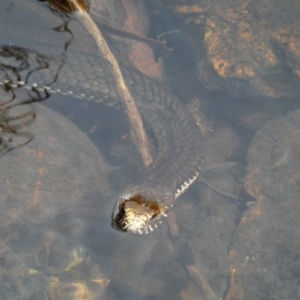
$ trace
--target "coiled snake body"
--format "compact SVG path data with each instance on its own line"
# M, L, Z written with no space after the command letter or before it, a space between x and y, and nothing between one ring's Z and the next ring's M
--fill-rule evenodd
M121 65L122 72L130 91L135 99L137 107L142 117L146 127L151 129L155 138L156 155L151 165L145 169L138 181L127 187L115 205L112 215L112 224L114 228L123 231L130 231L136 233L147 233L157 227L174 202L190 185L198 176L204 152L200 132L193 118L183 104L172 93L167 87L131 68ZM120 106L121 102L114 84L110 64L100 57L71 51L67 51L63 64L60 57L54 56L51 47L35 47L39 52L12 46L1 46L0 51L0 84L6 89L11 89L19 87L52 93L60 93L97 102L102 102L108 105Z

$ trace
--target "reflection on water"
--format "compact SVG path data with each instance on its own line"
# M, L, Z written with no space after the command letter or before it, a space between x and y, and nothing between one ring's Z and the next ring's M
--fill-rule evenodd
M9 108L7 106L3 106L0 109L0 126L1 130L0 139L0 157L4 154L9 151L27 144L33 139L33 135L29 132L24 131L26 127L30 125L34 121L35 117L35 112L29 107L27 107L27 111L23 112L18 112L19 107Z
M93 103L77 102L74 98L58 96L48 99L47 90L26 90L20 82L27 82L37 69L49 67L47 57L35 56L35 39L57 47L58 60L63 57L65 41L69 39L69 33L51 30L62 23L62 19L40 3L6 0L0 4L1 44L19 41L20 45L34 51L11 53L2 47L0 52L6 63L1 65L1 73L9 82L1 85L0 128L1 132L0 183L0 299L218 299L225 295L227 299L298 299L299 229L297 218L299 176L297 167L299 159L298 112L288 119L284 118L269 124L251 141L255 132L265 123L284 114L289 110L300 107L296 100L287 99L272 100L261 97L238 100L224 93L225 78L214 83L223 90L219 93L200 87L189 63L184 70L184 51L180 53L179 60L176 51L167 55L166 66L170 82L174 81L180 91L179 96L199 101L204 108L198 115L197 120L206 133L206 159L201 180L174 206L175 219L169 218L169 225L165 224L156 232L147 236L134 236L115 232L110 226L110 213L119 189L132 181L138 167L130 162L136 160L126 138L128 130L118 131L125 123L122 116ZM93 44L75 21L69 25L75 39L70 47L93 52ZM250 82L265 92L278 92L269 78L264 78L263 83L251 78ZM127 18L120 4L111 16L120 22ZM119 147L122 159L115 160L112 168L111 149ZM194 36L199 33L194 27L177 23ZM217 74L202 73L202 81L216 79ZM62 115L36 102L47 100L43 103L63 113ZM210 113L209 126L203 117L206 108ZM68 120L66 116L79 126L80 130ZM248 200L253 204L249 209L246 204ZM57 79L50 76L48 84ZM182 82L190 84L185 90ZM131 43L123 41L125 48ZM198 68L203 69L207 65L201 64ZM112 7L110 2L103 7ZM246 191L240 192L245 184ZM270 85L272 89L262 89ZM179 82L181 76L186 79ZM270 149L264 150L270 144Z

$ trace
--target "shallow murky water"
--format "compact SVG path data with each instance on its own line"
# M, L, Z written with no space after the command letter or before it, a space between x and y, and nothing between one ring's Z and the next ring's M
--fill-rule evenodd
M257 188L250 178L255 172L247 163L247 150L255 133L265 122L283 115L298 106L296 97L287 100L258 97L249 102L249 94L245 95L245 101L233 99L225 90L213 91L198 83L193 68L193 49L191 44L188 57L179 51L183 61L178 61L178 52L170 53L154 49L156 54L164 58L167 79L176 94L190 106L205 136L206 158L202 176L175 205L169 217L158 230L148 235L137 235L117 232L110 225L111 212L116 199L123 188L137 177L141 168L137 153L129 139L129 127L122 112L98 103L55 93L48 98L21 87L12 92L2 85L1 96L2 109L0 116L2 143L0 162L1 173L0 270L0 299L206 299L249 299L249 295L262 300L268 292L263 288L253 294L263 273L273 283L283 274L287 274L281 283L273 285L272 299L288 295L290 299L296 299L298 274L292 264L299 264L296 244L291 241L297 236L297 225L288 223L289 217L294 218L292 207L298 208L293 196L284 209L285 217L279 225L279 208L272 203L272 195L263 196L252 191ZM5 0L0 3L0 47L10 44L53 55L59 60L69 51L64 48L69 44L68 49L95 54L96 50L94 42L78 21L72 19L64 29L66 18L51 10L45 3L37 1ZM293 138L288 153L284 146L273 154L272 167L288 163L289 156L299 158L297 142ZM174 30L167 42L180 48L189 46L184 37ZM269 234L273 237L268 243L270 251L277 255L266 254L261 238ZM16 105L32 97L36 99L47 98L40 103ZM292 188L297 186L298 175L295 169L290 175ZM278 290L289 277L291 287L280 294ZM168 30L162 26L151 24L151 33ZM157 11L149 11L150 21L160 20ZM2 65L1 70L14 75L14 70ZM278 192L284 200L286 191L283 187ZM269 269L264 265L268 260L274 264ZM277 237L272 228L280 229L281 234ZM12 96L16 96L8 105L17 107L5 109ZM291 242L291 253L283 245ZM271 206L275 215L265 213ZM291 239L284 240L284 231ZM275 257L287 257L278 262ZM281 256L276 252L285 251ZM280 267L285 269L280 275ZM179 23L173 29L183 25Z

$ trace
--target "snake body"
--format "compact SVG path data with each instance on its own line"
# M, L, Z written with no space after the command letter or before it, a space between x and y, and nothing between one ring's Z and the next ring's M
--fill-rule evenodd
M127 187L115 205L112 215L112 225L116 229L138 233L147 233L153 230L161 220L165 216L177 197L183 193L198 176L203 158L203 146L200 132L191 114L176 96L170 91L168 87L144 75L133 68L120 64L122 72L129 89L133 96L146 128L150 128L155 138L156 154L152 164L145 168L139 180ZM0 83L5 90L21 87L38 92L59 93L98 102L102 102L111 106L122 106L121 102L112 77L112 66L102 57L67 50L65 57L55 56L56 50L42 45L34 47L38 51L14 46L1 46L0 51Z

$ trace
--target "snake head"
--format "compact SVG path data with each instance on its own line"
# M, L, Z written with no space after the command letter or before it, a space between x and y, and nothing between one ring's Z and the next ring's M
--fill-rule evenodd
M146 189L134 187L127 190L115 205L112 214L112 227L117 230L125 232L129 232L141 234L147 234L157 228L158 224L162 223L161 218L166 217L169 209L175 199L175 195L168 189L163 190L159 188Z

